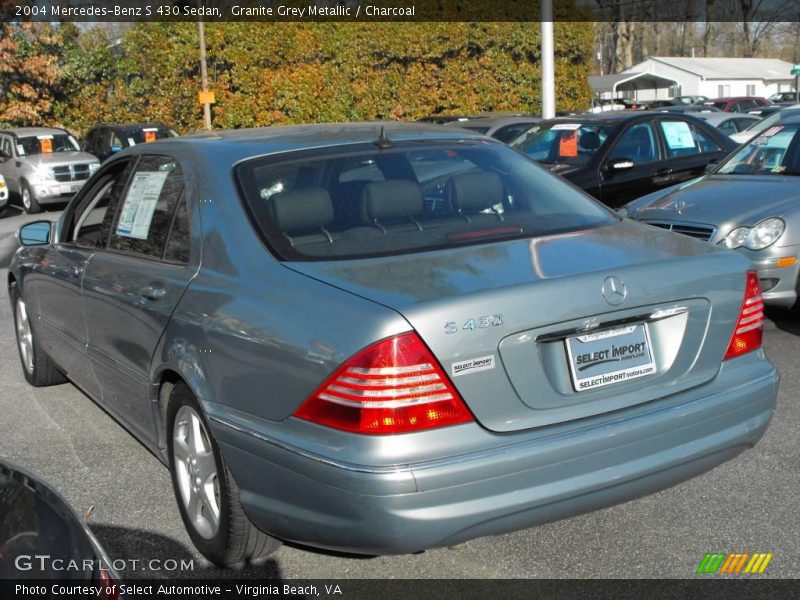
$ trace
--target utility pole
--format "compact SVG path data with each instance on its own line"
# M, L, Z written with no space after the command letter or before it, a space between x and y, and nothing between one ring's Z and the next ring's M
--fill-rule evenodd
M204 27L204 23L201 17L198 22L199 41L200 53L201 81L201 92L200 97L203 105L204 119L204 125L207 130L211 130L211 100L208 88L208 84Z
M554 71L553 13L552 0L541 0L541 76L542 118L549 119L555 117L555 94Z

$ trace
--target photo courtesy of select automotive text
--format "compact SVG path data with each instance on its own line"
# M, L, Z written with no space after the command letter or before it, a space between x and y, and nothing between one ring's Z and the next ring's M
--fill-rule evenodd
M0 447L0 600L474 599L478 600L779 599L800 595L800 0L0 0L0 296Z

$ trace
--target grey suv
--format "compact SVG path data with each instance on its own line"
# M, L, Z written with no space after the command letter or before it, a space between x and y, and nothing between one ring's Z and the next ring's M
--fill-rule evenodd
M70 133L63 129L55 128L19 128L0 131L0 175L4 176L10 192L20 198L26 213L39 213L42 205L68 201L83 187L85 182L99 167L99 160L92 155L81 151L80 145Z

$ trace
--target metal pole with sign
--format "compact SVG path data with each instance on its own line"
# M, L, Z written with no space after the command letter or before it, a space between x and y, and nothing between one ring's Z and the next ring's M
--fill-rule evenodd
M211 130L211 112L210 108L211 104L214 100L214 96L213 91L208 90L205 38L204 31L204 24L202 18L198 22L199 43L200 49L201 85L201 90L198 96L199 102L203 105L204 119L204 125L207 130Z
M553 118L555 113L554 55L553 26L553 7L552 0L541 0L541 73L542 117L546 119Z

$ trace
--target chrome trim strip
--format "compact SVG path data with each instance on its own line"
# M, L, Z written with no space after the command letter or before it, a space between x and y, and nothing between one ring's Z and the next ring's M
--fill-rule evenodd
M688 307L682 306L670 307L672 308L659 309L651 312L604 322L598 324L588 329L585 327L577 327L539 335L535 340L538 343L544 343L560 341L578 334L593 333L612 328L633 323L641 324L648 323L675 316L688 312Z

